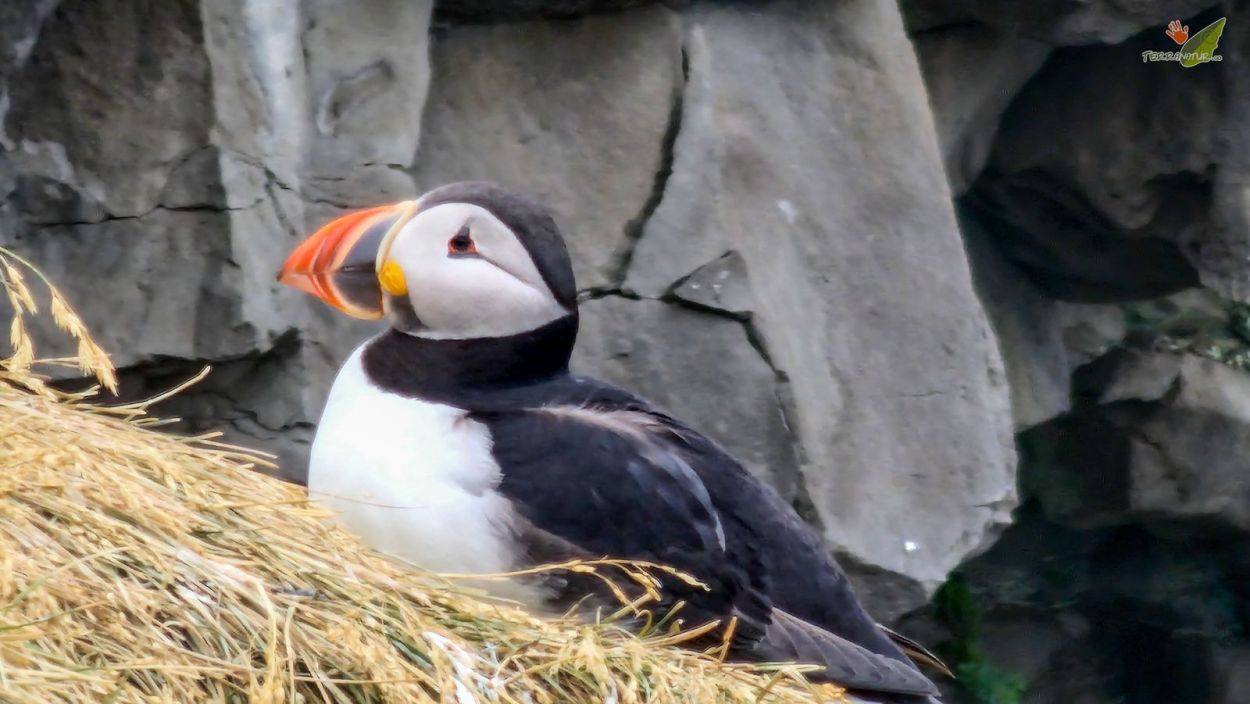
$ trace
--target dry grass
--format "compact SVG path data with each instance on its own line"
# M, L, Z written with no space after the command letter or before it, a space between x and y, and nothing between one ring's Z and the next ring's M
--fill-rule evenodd
M696 654L672 647L686 635L658 631L639 639L606 625L534 619L518 609L483 598L445 578L417 573L370 551L333 526L301 490L250 469L261 459L203 438L183 438L156 432L143 404L108 409L53 390L35 376L35 351L20 318L38 308L22 274L24 264L0 247L0 278L15 314L10 328L14 354L0 362L0 700L8 702L164 702L168 701L333 702L805 702L842 699L836 688L806 686L794 668L757 668L723 665L712 654ZM51 310L61 328L79 340L79 358L55 362L78 365L109 386L113 369L61 295L51 289ZM630 565L574 565L574 569L645 571Z

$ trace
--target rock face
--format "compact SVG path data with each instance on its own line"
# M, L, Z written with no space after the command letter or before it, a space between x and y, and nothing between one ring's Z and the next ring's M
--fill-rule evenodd
M737 298L726 314L749 312L752 327L794 402L790 420L803 451L802 476L815 512L831 544L861 560L935 585L958 557L976 549L1004 521L1015 500L1010 480L1013 463L1002 374L995 344L973 294L953 218L914 57L910 53L860 46L842 28L871 33L887 45L905 41L897 11L883 3L812 4L778 3L748 15L731 8L697 8L688 15L689 74L670 175L631 259L623 288L633 295L690 299L697 284L714 276L707 270L729 253L741 260ZM793 96L770 76L819 74L827 70L837 78ZM887 89L858 93L843 89L870 80L863 63L885 76ZM881 266L910 271L906 279L884 279ZM925 501L933 511L910 513L898 509ZM880 430L902 427L925 428L913 435ZM961 436L957 447L941 440L947 432ZM870 126L852 116L878 115Z
M118 12L84 0L63 0L8 9L3 128L6 240L25 250L66 288L123 366L124 396L152 394L212 364L208 379L164 407L195 430L224 426L230 438L276 451L284 474L298 479L332 369L369 330L273 283L273 272L302 233L343 209L406 197L447 181L485 177L536 194L558 209L587 299L579 366L650 394L726 444L815 522L893 614L912 608L966 555L989 544L1014 504L1014 461L1005 382L994 339L971 287L919 69L895 5L883 0L858 0L825 7L794 1L750 7L657 3L443 3L432 34L430 2L379 0L350 4L319 0L150 3ZM830 75L795 94L777 76Z
M1018 35L1042 38L1049 43L1062 46L1098 43L1115 44L1148 27L1164 26L1171 18L1188 18L1216 4L1210 0L1184 0L1169 2L1159 2L1151 0L1102 0L1075 2L1064 0L1041 0L1022 5L983 0L903 0L902 4L910 32L923 32L934 28L962 24L977 23L1006 29Z
M960 214L960 223L974 272L976 286L993 325L1005 365L1016 428L1024 429L1045 421L1067 411L1069 406L1069 380L1073 369L1058 321L1060 303L1049 298L1031 281L1021 276L1003 255L987 228L965 208Z
M435 77L414 175L424 190L454 180L487 179L534 194L559 211L581 288L607 288L618 278L649 207L678 120L675 109L682 92L682 36L679 16L657 7L616 15L603 15L568 21L537 21L506 25L454 27L438 33L431 51Z
M416 192L406 168L412 164L429 75L425 44L431 3L379 0L362 3L177 2L132 4L120 11L95 2L33 2L11 51L0 103L4 108L0 173L4 173L3 240L26 252L63 287L113 355L135 393L150 389L155 378L176 381L210 362L228 368L264 358L284 371L239 376L237 385L212 378L186 399L189 426L224 426L230 438L276 451L290 476L301 473L309 436L337 361L368 329L332 315L273 281L276 269L307 228L339 210Z
M1001 525L1014 501L1011 474L1014 464L997 353L967 278L915 63L910 53L840 46L837 27L849 23L902 43L898 14L886 3L851 3L836 11L778 2L764 9L696 8L680 15L660 6L563 22L453 26L437 32L432 51L434 76L414 175L423 188L454 179L486 177L537 193L560 209L581 285L589 294L578 361L583 368L634 388L698 423L776 485L827 532L831 543L879 581L891 574L932 588L961 556L981 545ZM877 61L898 87L886 93L850 94L840 88L868 77L852 68L823 92L791 98L777 85L761 94L771 76L819 71L849 59ZM890 259L945 262L901 288L860 263ZM896 508L942 494L952 501L916 514L900 540ZM842 137L863 129L854 115L897 113L897 118L853 144ZM863 162L890 163L871 185L853 177ZM878 435L870 427L928 427L909 439ZM722 403L726 381L751 401L735 409ZM934 439L942 431L968 435L957 448ZM882 189L928 194L926 199L890 198ZM908 330L904 345L889 331ZM815 53L794 52L796 40ZM870 368L861 352L873 348ZM935 307L915 310L917 299Z
M545 17L576 17L592 13L609 12L649 4L653 0L444 0L438 4L437 12L440 18L455 21L478 23L505 20L529 19ZM670 0L666 4L673 6L685 6L684 0Z
M1044 462L1031 463L1023 481L1054 521L1082 529L1136 522L1184 521L1198 519L1226 524L1232 530L1250 529L1250 506L1244 499L1250 492L1244 459L1250 448L1250 376L1217 361L1193 355L1120 348L1081 369L1076 379L1080 403L1072 414L1034 432L1054 439L1053 454Z
M752 471L767 478L789 501L806 501L795 439L788 425L787 414L793 412L776 373L752 343L750 328L739 321L672 303L610 296L582 303L581 341L573 361L578 370L633 390L683 418L706 419L701 429L717 438ZM742 403L725 404L726 385ZM689 330L701 330L697 344L690 345ZM707 363L714 354L717 363Z
M1146 63L1126 76L1118 63L1159 45L1153 31L1120 45L1060 49L1018 96L1004 117L987 170L972 188L970 201L987 217L997 220L1009 255L1054 297L1086 301L1131 300L1163 295L1196 285L1203 262L1200 252L1210 230L1211 204L1209 176L1217 162L1217 126L1225 109L1218 73L1178 71L1172 63ZM1063 148L1055 149L1055 125L1066 125ZM1122 133L1131 129L1137 148L1124 151ZM1073 74L1088 79L1073 84ZM1212 130L1193 127L1211 124Z
M951 701L1098 702L1231 702L1245 696L1246 513L1245 460L1248 357L1245 170L1246 150L1244 61L1245 9L1234 3L1032 3L1027 6L954 1L903 4L924 66L953 187L969 184L957 207L979 294L987 307L1008 370L1020 450L1021 507L1014 524L991 550L961 565L930 608L906 618L906 627L952 654L965 685L950 692ZM1229 29L1219 43L1223 61L1186 69L1172 63L1143 61L1143 52L1176 50L1162 30L1175 17L1195 32L1226 15ZM1050 51L1039 69L1029 62L1028 48L1040 41ZM951 594L964 594L965 618L955 618Z
M446 181L484 177L532 193L554 205L568 238L584 301L577 368L635 389L706 431L777 488L825 536L876 615L947 646L966 683L949 701L1243 703L1250 677L1244 538L1250 527L1244 459L1250 451L1250 132L1250 14L1241 2L866 0L739 2L539 0L181 0L105 4L88 0L15 0L0 7L0 243L26 254L65 289L122 368L123 397L154 395L212 365L204 381L160 407L190 430L224 429L228 439L275 452L283 475L299 480L325 392L341 359L376 327L346 319L272 280L287 251L312 228L347 209L410 197ZM1227 15L1220 61L1191 68L1141 58L1176 47L1162 30L1176 16L1195 31ZM970 596L976 628L951 617L950 589ZM924 606L952 569L960 576ZM1019 489L1025 502L1004 534Z
M937 126L950 186L956 195L961 195L986 165L1003 113L1021 88L1043 64L1052 49L1047 43L1005 32L996 32L977 25L957 25L949 28L933 29L917 36L915 41L930 99L938 116Z

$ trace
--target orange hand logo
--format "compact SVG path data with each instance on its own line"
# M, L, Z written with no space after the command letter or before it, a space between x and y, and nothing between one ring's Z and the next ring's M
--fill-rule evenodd
M1189 36L1189 27L1186 25L1183 26L1179 20L1174 20L1169 23L1168 30L1164 33L1179 45L1183 45Z

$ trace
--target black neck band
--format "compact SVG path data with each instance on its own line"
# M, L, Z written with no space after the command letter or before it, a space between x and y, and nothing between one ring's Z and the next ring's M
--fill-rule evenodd
M535 383L566 374L578 327L577 314L571 314L533 330L506 337L468 339L428 339L390 330L372 341L365 348L362 360L366 374L379 387L396 394L455 404L468 398Z

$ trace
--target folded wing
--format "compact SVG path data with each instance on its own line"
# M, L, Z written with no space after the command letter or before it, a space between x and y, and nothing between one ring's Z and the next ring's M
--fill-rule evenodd
M731 509L750 497L739 496L726 505L717 500L718 485L710 486L701 478L719 470L704 463L730 461L727 456L706 453L706 440L641 405L591 403L478 411L474 417L490 426L494 454L503 472L499 489L513 504L525 527L521 532L536 560L551 561L569 557L609 557L648 561L669 565L700 579L707 589L695 588L678 580L662 579L666 607L680 602L687 626L737 619L731 651L739 658L761 661L795 661L823 666L822 677L860 691L914 695L936 695L936 687L905 660L884 656L775 607L768 595L770 574L747 525ZM574 581L573 588L589 589L585 580Z

